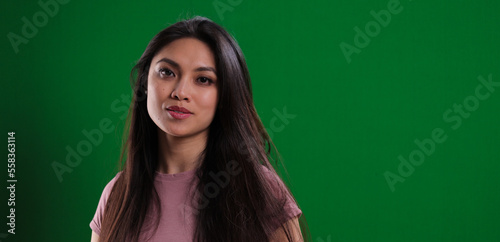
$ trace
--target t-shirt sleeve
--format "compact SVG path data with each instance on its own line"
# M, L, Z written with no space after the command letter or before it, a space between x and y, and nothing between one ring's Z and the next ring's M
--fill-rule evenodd
M280 195L279 194L279 190L277 188L285 189L286 193L286 202L284 208L285 214L279 218L273 219L272 221L272 225L274 229L278 229L281 225L285 223L289 220L295 217L302 215L302 211L298 206L291 194L290 194L286 188L286 186L280 177L274 172L263 166L263 172L268 180L272 186L276 196Z
M97 209L91 222L90 223L90 227L96 234L100 235L101 233L101 223L103 216L105 207L112 188L116 180L119 176L120 172L105 186L102 193L98 204Z

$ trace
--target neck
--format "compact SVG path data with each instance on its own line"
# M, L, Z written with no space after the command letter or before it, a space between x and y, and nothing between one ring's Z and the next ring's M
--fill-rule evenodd
M201 162L200 155L205 148L208 134L208 131L187 137L177 137L167 134L162 130L158 128L158 143L159 147L158 152L158 171L162 173L173 174L192 170L197 168Z

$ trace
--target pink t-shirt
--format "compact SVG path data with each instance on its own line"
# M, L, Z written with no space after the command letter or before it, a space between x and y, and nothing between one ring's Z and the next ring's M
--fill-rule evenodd
M185 204L191 204L192 199L188 193L188 189L194 190L196 183L191 181L195 176L195 169L194 170L173 174L156 173L155 184L161 203L161 212L160 221L157 229L149 241L153 242L160 241L164 242L167 241L184 242L193 241L194 229L195 210ZM100 198L96 212L90 224L91 229L100 236L101 230L101 223L106 202L113 186L116 180L121 173L120 171L105 187ZM285 206L287 215L286 220L278 222L283 223L289 219L300 215L303 213L289 195L288 200ZM278 178L279 185L284 186L280 178L274 173L263 167L264 173L268 179L274 178ZM142 233L140 237L139 241L145 241L150 234Z

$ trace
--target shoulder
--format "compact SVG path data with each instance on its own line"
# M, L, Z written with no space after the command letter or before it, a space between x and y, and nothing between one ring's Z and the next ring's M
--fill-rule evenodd
M296 221L303 214L297 203L294 197L288 188L280 177L273 168L269 168L261 164L260 170L263 176L267 183L270 187L274 196L278 199L282 205L283 211L282 209L283 214L279 215L278 217L271 219L271 222L273 229L277 229L283 224L287 222Z
M277 173L273 167L269 168L264 165L260 165L260 171L265 181L272 189L275 194L285 193L288 197L292 197L289 189L282 179Z
M280 192L284 190L288 190L286 186L280 177L273 168L269 168L264 165L260 165L259 169L266 183L270 185L272 189L276 192Z
M115 184L118 179L122 174L122 171L120 171L109 181L103 189L101 194L100 201L100 205L106 204L106 203L111 192Z
M101 222L103 218L105 206L106 206L109 196L114 185L119 177L120 177L122 173L121 171L116 174L114 178L109 181L103 190L97 206L97 208L93 218L90 224L91 229L98 235L100 235L101 229Z
M263 165L261 167L261 171L267 183L270 187L274 196L278 199L285 202L284 207L289 218L293 217L300 216L302 213L298 206L296 201L290 190L273 168L269 168Z
M121 176L122 172L123 171L120 171L107 183L102 192L101 196L101 200L104 200L105 203L106 201L109 196L114 185L119 177Z
M274 169L270 169L264 165L260 164L262 165L259 165L259 171L263 174L266 179L275 179L279 178L276 173Z
M123 171L119 171L104 187L102 190L100 198L100 204L106 202L116 182L121 175Z

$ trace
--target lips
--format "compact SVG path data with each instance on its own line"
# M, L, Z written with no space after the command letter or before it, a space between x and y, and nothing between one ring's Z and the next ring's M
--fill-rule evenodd
M191 111L187 109L182 107L176 106L170 106L166 108L167 110L172 111L173 111L181 113L186 113L193 114L190 112Z
M171 116L176 119L185 119L194 114L187 109L182 107L176 106L170 106L166 108L168 112L170 115Z

